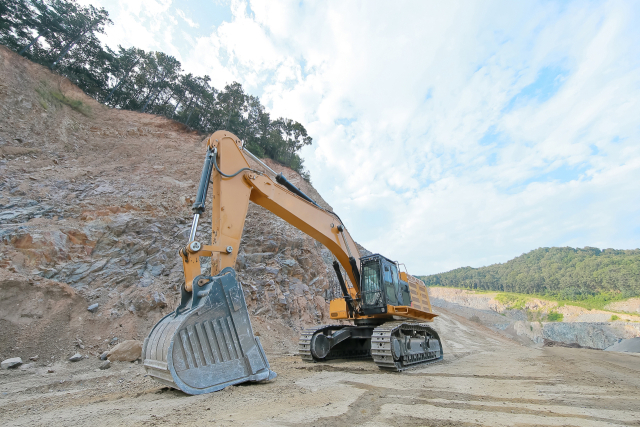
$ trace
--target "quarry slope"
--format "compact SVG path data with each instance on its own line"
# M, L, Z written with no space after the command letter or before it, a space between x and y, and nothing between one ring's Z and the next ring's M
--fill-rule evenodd
M67 80L0 46L0 343L0 358L40 356L40 360L54 361L79 351L84 355L97 355L119 341L144 338L153 324L175 307L183 277L178 248L186 242L192 215L190 208L202 167L205 135L200 135L171 120L157 116L107 108L87 96ZM298 333L304 325L322 323L328 316L329 263L332 255L319 243L262 208L251 203L236 267L255 326L266 348L273 351L293 351ZM295 172L272 161L265 161L325 207L330 208L319 194ZM206 210L197 239L210 242L210 218ZM96 312L88 312L87 306L98 303Z
M433 306L449 309L474 321L489 327L524 344L533 346L552 345L569 345L604 350L627 341L640 339L640 316L586 308L569 305L558 306L557 302L532 297L528 297L522 308L516 309L506 305L496 298L497 293L486 292L476 293L471 290L440 287L431 287L429 292ZM548 315L553 312L563 315L562 321L548 321ZM615 306L633 307L633 300L622 303ZM622 345L622 348L632 349L637 347Z

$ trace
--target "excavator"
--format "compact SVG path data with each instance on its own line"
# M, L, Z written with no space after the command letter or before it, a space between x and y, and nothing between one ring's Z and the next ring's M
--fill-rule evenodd
M304 330L299 341L299 354L304 362L322 362L334 359L372 359L380 369L399 371L442 360L443 352L439 334L427 324L437 316L432 311L427 288L422 281L401 270L403 265L378 254L361 256L356 244L337 214L324 208L284 177L274 171L246 149L238 137L227 131L217 131L208 138L206 155L196 198L192 208L194 215L187 244L178 250L185 270L180 305L153 327L143 345L143 364L148 375L165 385L193 395L213 392L235 384L250 381L259 382L275 379L276 373L272 371L258 336L254 335L243 291L234 269L250 201L264 208L323 244L334 256L333 266L342 296L330 300L329 313L333 323ZM212 193L212 234L210 245L195 240L199 219L204 212L210 185ZM211 274L202 273L200 257L211 257Z

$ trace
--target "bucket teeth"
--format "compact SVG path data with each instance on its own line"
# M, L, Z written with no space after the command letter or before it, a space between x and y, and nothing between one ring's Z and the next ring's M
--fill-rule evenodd
M227 268L215 277L206 277L208 283L195 292L173 313L164 317L152 330L145 342L143 350L144 366L149 376L163 384L183 391L189 394L201 394L220 390L228 386L248 381L263 381L275 378L276 374L271 370L265 354L258 337L254 336L241 286L236 279L235 270ZM203 277L199 275L194 282Z

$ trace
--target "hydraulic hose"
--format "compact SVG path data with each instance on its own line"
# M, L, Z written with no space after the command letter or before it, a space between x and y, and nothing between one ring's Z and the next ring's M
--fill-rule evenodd
M217 154L217 148L213 148L213 163L215 167L215 168L220 175L227 178L232 178L236 176L240 173L246 170L248 170L262 175L264 173L263 172L252 169L248 167L242 168L236 172L232 174L226 174L222 172L221 171L218 166L216 158Z

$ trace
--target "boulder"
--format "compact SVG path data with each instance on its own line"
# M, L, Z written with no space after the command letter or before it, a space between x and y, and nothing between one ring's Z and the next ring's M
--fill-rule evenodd
M132 362L140 358L142 350L142 345L140 341L134 340L127 340L117 345L111 349L107 355L108 361L125 361Z
M20 357L17 357L8 359L2 361L0 365L2 369L6 369L15 368L19 366L23 363L21 358Z

